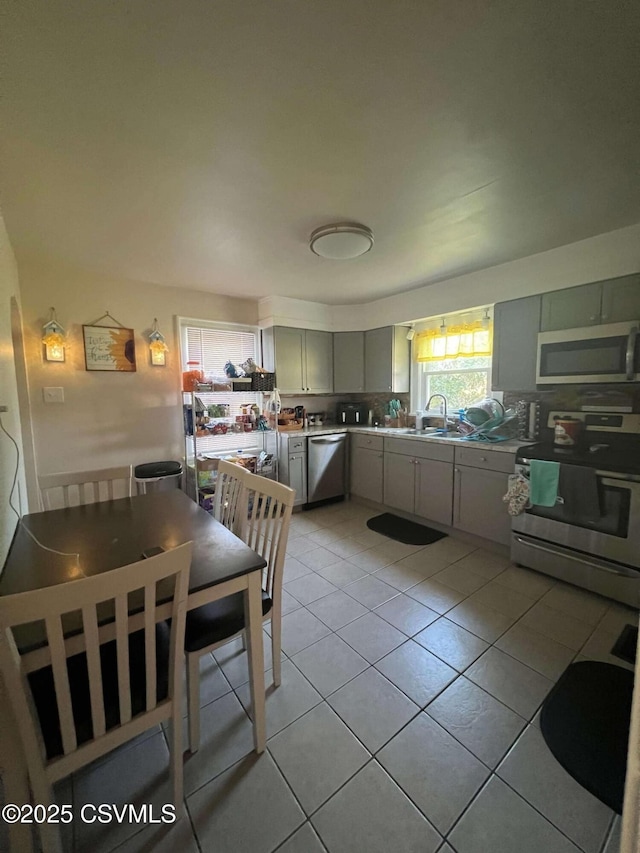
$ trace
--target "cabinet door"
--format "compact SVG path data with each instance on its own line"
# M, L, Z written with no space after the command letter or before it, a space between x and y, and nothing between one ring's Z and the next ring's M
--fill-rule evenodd
M294 505L306 504L307 500L307 458L306 453L295 453L289 455L289 471L288 484L296 493Z
M364 350L365 366L365 392L391 392L393 387L392 374L393 342L392 327L386 327L366 331L364 336L365 344Z
M542 298L541 331L550 331L583 327L600 323L602 283L599 282L578 287L544 294Z
M357 447L352 447L351 454L351 484L350 489L351 493L381 504L383 503L383 452Z
M305 330L285 327L275 327L275 366L277 387L283 393L299 393L306 390L306 384L304 380L304 358Z
M308 330L305 333L305 357L306 373L305 390L310 393L331 393L333 389L333 336L331 332Z
M452 519L453 481L453 464L449 462L443 462L426 459L418 459L416 467L415 500L415 514L423 518L441 523L450 526Z
M384 452L384 472L383 489L384 499L383 503L387 506L402 510L408 513L413 513L415 506L414 494L415 482L415 458L405 455Z
M601 321L605 323L620 322L630 320L640 320L640 274L635 274L608 281L602 282L602 304Z
M455 469L453 527L502 544L509 545L511 536L511 518L502 499L508 488L507 473L456 465Z
M537 337L540 324L541 297L538 295L496 304L494 311L494 334L492 364L492 390L536 391L536 381Z
M334 354L334 393L341 393L364 392L364 332L354 331L356 332L342 332L334 333L333 340Z

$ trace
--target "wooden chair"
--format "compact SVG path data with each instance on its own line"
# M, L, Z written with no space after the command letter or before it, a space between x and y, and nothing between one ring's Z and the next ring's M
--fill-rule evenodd
M174 803L179 815L183 798L182 711L182 674L185 616L192 543L187 543L167 552L99 575L10 596L0 596L0 671L20 736L34 801L47 806L52 802L52 784L164 720L171 721L171 767ZM42 626L42 634L34 642L43 642L47 665L30 672L29 655L20 656L15 638L25 626ZM62 850L57 825L40 824L44 853ZM156 587L162 581L163 600L170 600L171 623L156 618ZM73 637L63 638L63 615L81 613L82 621ZM113 602L114 621L98 626L105 602ZM128 595L136 594L141 608L130 617Z
M274 685L278 687L281 682L281 649L282 585L285 554L295 490L273 481L246 472L242 491L237 506L243 508L243 514L236 513L239 537L267 561L263 583L263 619L271 619L271 631ZM186 617L185 646L187 658L187 681L189 724L189 749L194 753L199 747L200 688L199 681L201 656L210 652L244 632L245 624L243 593L238 593L189 611Z
M246 500L243 494L243 487L248 477L252 476L248 470L241 465L223 460L219 460L215 485L213 509L213 517L233 532L239 535L240 531L239 523L241 518L246 515ZM244 506L238 505L244 500Z
M103 500L112 500L116 497L130 497L132 479L131 466L122 466L112 468L74 472L64 472L38 476L38 481L43 509L47 510L99 502ZM113 487L121 482L119 493Z

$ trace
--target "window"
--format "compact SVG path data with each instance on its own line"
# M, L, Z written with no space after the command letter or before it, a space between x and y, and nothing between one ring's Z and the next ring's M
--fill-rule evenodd
M195 362L203 372L206 380L226 382L224 367L229 360L237 367L250 357L259 363L257 330L252 328L218 325L197 321L181 320L182 370L188 369L187 362ZM197 437L198 454L217 453L241 449L257 449L257 434L253 432L236 432L233 428L237 416L242 414L241 404L261 404L262 393L248 391L244 392L195 392L206 410L209 406L228 406L227 414L216 419L230 427L230 431L225 434ZM190 403L190 394L184 394L184 401Z
M420 330L413 340L413 352L415 365L413 389L415 409L425 409L432 394L443 394L447 399L449 412L467 407L476 401L490 394L490 384L492 333L488 309L484 309L484 317L478 311L467 315L450 315L439 322L433 321Z
M469 406L474 402L490 394L490 378L491 356L472 356L432 361L418 365L420 379L419 398L417 408L426 408L427 401L434 394L443 394L447 399L450 412Z

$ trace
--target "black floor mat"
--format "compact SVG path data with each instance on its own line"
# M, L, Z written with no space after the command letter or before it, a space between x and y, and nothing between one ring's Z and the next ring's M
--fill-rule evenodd
M638 640L638 628L628 623L624 628L611 650L611 654L630 664L635 665Z
M540 725L543 736L552 753L565 770L583 787L620 815L622 810L634 676L632 672L611 664L593 661L583 661L569 665L543 704L540 719Z
M412 522L389 513L385 513L367 520L367 526L372 530L402 543L413 545L427 545L437 541L448 535L429 527Z

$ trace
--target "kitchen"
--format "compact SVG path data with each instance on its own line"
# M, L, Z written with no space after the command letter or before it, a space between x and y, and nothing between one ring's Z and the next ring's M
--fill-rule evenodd
M494 340L488 396L501 392L506 409L540 401L540 439L552 440L551 415L588 414L587 445L618 444L628 459L639 402L610 396L626 383L601 383L547 384L537 368L538 335L636 321L640 218L637 184L637 11L596 2L580 9L550 2L506 8L473 3L346 7L334 3L205 9L190 0L177 10L109 7L88 15L80 2L26 3L11 9L5 37L9 84L0 170L0 376L2 425L21 448L17 472L14 446L0 434L0 552L3 562L17 523L8 498L23 513L39 507L38 475L184 457L179 317L261 331L286 330L298 347L325 345L320 378L286 387L274 356L283 407L336 419L338 403L353 403L383 426L349 426L350 501L294 514L283 598L283 687L266 699L273 726L268 755L250 767L241 651L209 660L201 756L192 766L191 819L157 843L205 850L211 836L244 839L247 850L345 850L379 814L381 845L467 853L485 849L541 849L615 853L620 819L546 759L536 716L545 694L572 659L610 659L610 649L632 615L618 596L600 598L522 557L523 570L509 562L511 531L504 496L522 439L494 444L385 432L391 399L410 414L427 409L426 371L407 354L422 332L489 307ZM163 734L156 734L74 781L75 797L135 798L166 770ZM138 370L104 374L85 370L82 327L107 310L134 334ZM309 237L326 223L363 223L375 240L369 252L350 260L324 258L309 250ZM448 531L448 537L421 548L377 540L364 515L384 510ZM154 829L123 828L101 839L78 827L70 849L141 849ZM41 334L53 306L66 332L65 362L46 361ZM568 540L547 535L557 520L542 519L520 537L566 549ZM155 318L167 344L165 367L152 364L148 345ZM607 477L608 502L622 533L628 500ZM236 804L206 799L240 769ZM393 384L396 345L406 346L409 384ZM248 834L245 795L273 835ZM273 789L280 811L270 814L256 791ZM604 532L587 551L607 563L596 547L625 537ZM316 774L295 765L296 748L312 756ZM501 666L514 678L512 696L499 690ZM239 733L222 755L215 747L234 726ZM528 766L547 782L554 798L537 789ZM610 431L592 418L609 412L618 419ZM340 745L333 766L324 757L327 741ZM433 776L410 759L428 753ZM366 336L381 336L366 356ZM391 379L367 384L367 372Z

